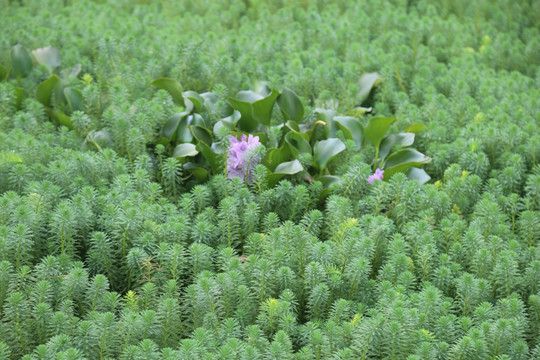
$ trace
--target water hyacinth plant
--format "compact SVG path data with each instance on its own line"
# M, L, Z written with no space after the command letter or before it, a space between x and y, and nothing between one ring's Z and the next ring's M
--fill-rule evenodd
M259 136L254 136L250 134L247 138L244 133L239 141L235 136L228 136L231 144L227 152L227 177L230 179L237 177L249 184L252 184L251 172L256 165L261 161L261 154L263 147L259 140Z

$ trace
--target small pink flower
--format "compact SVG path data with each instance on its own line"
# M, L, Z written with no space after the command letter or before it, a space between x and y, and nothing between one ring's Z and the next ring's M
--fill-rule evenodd
M371 185L373 185L375 180L383 181L383 178L384 170L377 168L375 172L375 173L368 177L367 182Z

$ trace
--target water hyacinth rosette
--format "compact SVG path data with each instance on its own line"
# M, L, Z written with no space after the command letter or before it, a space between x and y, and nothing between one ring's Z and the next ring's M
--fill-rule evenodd
M228 158L227 159L227 177L230 179L237 177L245 181L249 184L252 184L251 173L253 169L261 160L260 150L261 144L258 136L254 136L250 134L246 139L246 134L243 134L240 140L233 136L229 136L231 144L227 151Z

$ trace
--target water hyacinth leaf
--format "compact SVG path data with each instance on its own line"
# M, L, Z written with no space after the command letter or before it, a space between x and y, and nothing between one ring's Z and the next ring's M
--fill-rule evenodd
M404 131L404 132L411 133L418 133L426 130L427 128L428 127L424 124L418 123L414 123L409 125L408 125Z
M364 129L364 136L374 147L378 148L381 142L384 137L390 126L396 119L395 117L372 117L368 122Z
M362 125L359 120L353 117L341 116L336 116L333 120L344 133L345 137L354 141L355 145L355 149L358 150L362 147L364 136L363 132L364 130Z
M199 152L197 150L195 145L190 143L184 143L176 146L173 152L173 157L177 158L190 157L196 156Z
M181 118L178 124L177 130L176 133L176 142L184 143L188 143L192 141L193 137L192 133L189 128L189 120L190 115L186 115Z
M6 68L1 64L0 65L0 81L2 81L7 78L8 72Z
M277 103L283 113L286 120L291 120L296 122L300 122L303 118L304 114L304 108L302 103L298 95L288 88L284 88L284 89L281 93L277 98Z
M345 150L346 148L345 144L340 140L336 138L330 138L332 139L322 140L316 143L313 149L314 155L314 163L315 167L321 171L327 167L327 165L331 160L333 158L341 152Z
M204 127L197 125L191 125L190 124L189 129L194 137L200 142L206 143L206 144L210 146L212 144L213 140L212 136L209 130Z
M301 132L299 125L295 122L290 120L285 123L285 127L290 130L293 131L297 132Z
M55 87L59 84L61 80L56 74L52 74L48 79L39 84L36 90L36 99L44 105L49 107L50 105L51 96Z
M304 136L298 132L290 131L285 136L285 141L287 142L294 157L298 157L300 153L307 153L311 154L312 150L311 146Z
M48 47L39 48L32 51L32 53L38 64L42 64L48 67L52 71L61 65L61 55L59 50L50 46L46 46Z
M171 115L167 121L162 131L162 136L170 141L176 138L177 134L177 131L181 120L185 118L188 114L185 112L182 112Z
M208 145L203 142L199 142L196 146L196 150L198 150L206 160L210 166L214 174L215 174L219 173L222 169L221 161L220 160L220 156L213 151Z
M92 130L87 136L85 140L86 145L87 144L91 144L95 146L97 150L98 150L104 147L113 147L113 142L111 137L108 131L103 129L102 130L96 131L97 130Z
M84 99L80 91L71 87L66 87L63 92L72 112L74 111L83 110L84 106Z
M236 98L229 98L229 101L235 110L239 111L241 115L239 122L239 126L244 130L249 132L255 129L259 123L269 126L273 107L279 92L273 88L269 95L265 97L253 91L241 91L237 93Z
M402 149L388 157L384 164L384 176L385 180L390 179L395 173L400 172L404 172L413 167L419 167L431 161L431 158L428 157L414 149Z
M66 114L59 110L49 110L47 112L51 118L53 118L57 123L70 129L73 129L73 123L70 117L66 115Z
M273 187L280 179L286 175L291 175L299 173L304 170L301 164L298 160L292 160L294 161L285 162L278 165L275 169L273 173L268 175L268 182L269 186Z
M28 75L32 70L33 66L33 62L32 57L29 51L21 45L19 44L14 46L11 50L11 65L14 77L24 77Z
M272 89L272 92L266 97L253 103L253 116L257 122L261 123L268 126L270 125L271 116L272 114L272 110L276 100L279 95L279 93L276 89Z
M385 159L386 157L394 146L410 146L414 143L415 135L414 133L400 133L398 134L392 134L386 137L381 141L379 155L380 159Z
M183 94L184 99L189 99L189 101L191 101L194 106L195 111L199 113L202 112L204 101L204 100L197 92L193 91L184 91Z
M184 99L182 94L183 92L183 88L179 82L170 78L162 77L155 80L151 83L152 85L165 90L169 92L174 102L179 105L184 105Z
M267 145L267 141L268 141L266 133L262 132L256 132L258 133L253 133L253 136L258 136L259 138L259 142L265 146Z
M359 90L357 98L357 103L362 104L368 97L373 88L380 83L382 79L379 74L375 72L376 73L367 73L362 75L359 81Z
M268 149L265 159L263 163L273 172L278 165L289 160L291 153L290 149L288 145L285 144L278 148Z
M408 170L405 173L411 181L412 180L417 180L421 185L424 184L430 180L431 178L423 169L415 168L417 167L413 167Z
M192 174L195 179L199 182L204 182L209 179L209 174L208 170L200 166L190 162L187 163L183 165L183 167L186 171Z

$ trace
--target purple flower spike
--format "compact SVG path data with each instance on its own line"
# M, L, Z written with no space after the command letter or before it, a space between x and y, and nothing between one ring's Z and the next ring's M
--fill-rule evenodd
M375 180L383 181L383 178L384 170L377 168L375 172L375 173L368 177L367 182L371 185L373 185Z
M240 140L233 136L229 136L231 144L227 151L228 158L227 161L227 176L230 180L235 177L245 180L247 175L247 182L251 184L251 170L260 162L261 158L257 151L258 148L261 144L258 136L249 135L248 138L243 134Z

